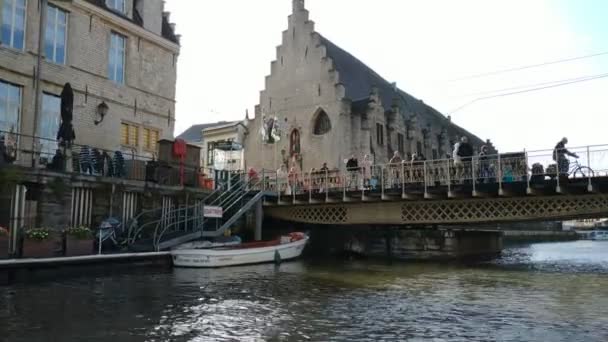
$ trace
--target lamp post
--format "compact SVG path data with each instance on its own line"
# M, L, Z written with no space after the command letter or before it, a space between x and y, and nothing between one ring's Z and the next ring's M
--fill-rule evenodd
M41 81L41 72L44 49L46 21L47 21L48 0L39 0L40 7L39 5L40 13L38 35L37 64L35 78L35 105L33 123L34 138L32 138L32 167L36 167L36 153L35 155L37 127L41 109L41 100L42 90L40 85ZM73 1L71 0L53 0L57 2L70 3Z

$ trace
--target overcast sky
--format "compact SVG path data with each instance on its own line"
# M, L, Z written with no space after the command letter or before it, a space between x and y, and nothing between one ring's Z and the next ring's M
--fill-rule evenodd
M390 82L396 82L401 89L423 100L482 138L490 138L501 151L552 148L562 136L568 136L571 146L608 143L608 77L532 92L477 101L455 110L477 98L558 84L552 82L608 74L608 54L540 67L458 81L454 80L484 73L600 53L608 52L608 0L511 0L507 1L471 0L307 0L306 4L317 31L360 59ZM177 24L177 32L182 35L182 47L178 68L176 134L193 124L244 118L246 108L252 114L275 56L275 47L281 43L281 32L287 28L287 17L291 11L291 0L206 0L202 1L167 0L166 9L172 12L171 20Z

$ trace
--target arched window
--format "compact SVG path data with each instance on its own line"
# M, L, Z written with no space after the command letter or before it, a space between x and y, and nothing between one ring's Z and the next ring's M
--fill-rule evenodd
M331 122L329 117L325 111L324 110L320 110L317 114L315 119L314 122L313 131L314 135L323 135L327 133L331 130Z

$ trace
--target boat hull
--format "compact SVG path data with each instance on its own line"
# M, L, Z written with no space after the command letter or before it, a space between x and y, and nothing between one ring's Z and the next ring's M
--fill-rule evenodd
M284 244L273 246L254 248L230 249L180 249L172 251L172 255L173 265L177 267L204 268L213 268L243 265L266 263L276 262L277 254L281 261L290 260L299 257L302 253L309 239L307 236L299 240Z

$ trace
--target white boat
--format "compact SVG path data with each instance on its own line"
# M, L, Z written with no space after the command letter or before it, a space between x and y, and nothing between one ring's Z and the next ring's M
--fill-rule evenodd
M188 243L182 244L174 248L175 250L182 249L206 249L224 247L242 245L242 240L237 236L232 236L228 238L219 238L213 241L196 241Z
M590 233L590 239L596 241L608 241L608 231L594 231Z
M234 246L228 246L217 248L194 248L190 249L178 248L171 251L174 266L181 267L212 268L241 265L277 262L293 259L299 257L302 253L309 239L307 235L303 233L290 233L289 235L283 236L278 239L270 241L246 243Z

